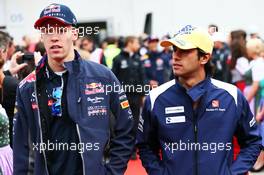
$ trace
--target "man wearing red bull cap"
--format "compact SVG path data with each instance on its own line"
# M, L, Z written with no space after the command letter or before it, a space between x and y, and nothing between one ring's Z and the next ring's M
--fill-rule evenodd
M161 46L166 47L173 46L173 70L175 75L175 79L151 91L146 100L138 128L137 143L142 163L149 175L243 175L253 166L260 152L261 146L261 139L255 119L250 111L248 103L242 94L235 86L219 81L210 78L210 58L213 47L213 42L208 33L198 28L188 25L181 29L172 39L166 40L161 42ZM241 151L236 161L233 161L233 150L232 140L233 136L237 136L239 143L241 147Z
M119 82L112 72L104 66L88 61L83 60L73 46L73 42L78 38L78 33L76 27L77 21L73 13L67 6L59 4L51 4L42 11L39 18L35 23L35 28L40 30L42 39L47 53L41 60L35 71L32 73L21 82L17 91L17 111L14 121L14 175L21 175L31 174L40 175L58 174L77 175L83 175L87 174L98 175L122 175L126 169L127 163L131 155L134 145L133 118L124 92L120 88L115 91L106 92L106 86L120 86ZM110 115L115 117L115 123L110 126L110 119ZM109 132L111 127L114 132Z

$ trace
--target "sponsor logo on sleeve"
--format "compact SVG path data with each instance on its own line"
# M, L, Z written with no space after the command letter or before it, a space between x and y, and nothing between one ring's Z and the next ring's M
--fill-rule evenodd
M206 112L214 112L215 111L224 112L227 110L224 108L220 108L220 101L218 100L212 100L211 104L211 108L206 108Z
M129 107L129 103L128 100L126 100L120 103L120 104L123 110L124 109L125 109Z
M250 127L253 127L255 125L256 121L254 115L249 123Z

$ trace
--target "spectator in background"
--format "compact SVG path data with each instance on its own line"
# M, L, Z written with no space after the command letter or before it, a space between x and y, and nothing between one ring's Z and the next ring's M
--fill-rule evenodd
M79 50L81 47L82 37L80 37L75 41L74 42L74 46L76 50Z
M259 39L249 39L246 45L247 49L247 53L250 60L250 66L249 70L245 73L246 87L244 91L246 98L250 104L250 107L253 114L256 114L256 112L259 106L259 102L260 98L259 94L260 88L260 83L264 78L264 70L263 72L264 65L264 61L262 57L261 58L261 53L262 41ZM260 154L257 161L251 171L258 171L262 169L264 165L264 154L263 149ZM263 123L261 126L261 133L263 136Z
M118 46L118 48L123 49L124 49L125 45L125 37L121 36L119 37L118 38L118 42L117 40Z
M260 39L259 33L259 29L258 26L250 26L249 29L249 33L250 39L254 39L255 38Z
M12 145L12 135L14 111L15 107L16 93L16 89L18 85L18 80L15 78L11 76L5 75L3 71L3 66L5 62L7 56L8 50L9 37L3 33L0 33L0 103L6 111L9 121L9 131L10 145Z
M75 42L74 40L74 49L76 49L79 53L83 59L88 60L90 59L90 53L89 52L84 50L81 48L82 38L78 38Z
M247 54L246 45L238 40L234 40L231 44L230 49L231 47L231 60L230 67L232 78L231 83L234 84L243 92L246 85L246 83L244 77L244 76L247 70L248 72L249 66L249 61L247 57Z
M247 52L245 39L246 33L242 31L233 31L232 33L231 31L232 39L230 38L229 42L231 49L231 59L230 63L231 77L231 83L235 84L241 91L243 93L246 86L246 82L244 77L245 73L249 70L249 61L247 56ZM240 151L240 147L238 141L236 137L235 136L233 140L234 142L234 159L236 159Z
M230 70L228 66L228 60L230 55L230 51L229 48L225 42L226 42L226 38L225 37L222 33L218 32L216 32L212 34L212 36L214 43L214 47L212 55L212 62L214 65L215 66L213 78L217 79L218 80L226 82L230 82Z
M238 40L240 42L242 43L240 44L246 44L246 39L247 35L245 31L243 30L235 30L231 32L230 36L229 40L230 39L229 43L231 44L233 41Z
M214 24L210 24L208 27L208 33L211 35L213 35L213 33L218 32L218 26Z
M253 108L251 109L254 114L256 114L256 109L258 108L259 104L258 105L259 99L258 93L259 87L259 82L264 79L264 70L263 72L264 66L264 60L261 56L262 42L260 39L249 39L246 45L247 49L247 53L250 60L250 69L245 73L246 81L247 85L252 85L246 90L245 94L248 101L249 102L254 101L254 103L251 107ZM256 98L255 99L255 100L252 99Z
M260 91L259 90L260 94L260 98L259 107L257 110L257 114L256 117L257 121L261 122L262 121L264 120L264 79L260 81L259 85ZM264 58L264 42L262 45L261 54L260 56L263 58ZM264 138L264 132L262 132L262 137ZM263 140L264 143L264 139Z
M22 37L23 44L24 50L27 52L31 52L32 54L35 50L35 44L32 42L30 37L26 35Z
M10 68L11 61L11 57L12 57L16 50L16 48L14 42L13 37L11 37L11 36L7 34L9 38L8 48L7 51L7 55L3 69L5 71L9 70Z
M165 66L165 59L164 61L161 57L161 52L158 51L158 46L159 40L157 37L153 37L153 36L148 38L148 51L143 58L143 63L145 70L146 74L146 78L149 84L152 88L154 88L164 83L165 82L164 78Z
M118 56L115 57L113 61L113 66L112 70L115 75L116 75L122 86L123 86L127 96L132 114L134 118L134 131L136 134L139 119L140 111L140 106L141 108L143 98L145 94L144 90L144 86L145 74L143 66L139 56L138 53L140 46L138 38L137 38L133 36L128 36L125 40L124 47L125 45L125 47ZM134 151L132 155L132 159L136 159L136 149L134 149Z
M22 53L21 52L21 51L14 53L11 57L10 61L7 63L9 64L5 66L7 60L8 62L8 57L12 52L9 51L9 49L14 49L12 48L14 47L10 46L10 42L12 42L12 37L7 33L0 31L0 34L1 44L8 43L7 46L1 46L6 49L4 51L2 48L2 58L3 58L5 63L3 68L4 72L2 72L6 75L14 76L22 69L28 65L24 63L22 64L18 64L17 62L20 57L24 54ZM4 68L5 67L7 68Z
M9 144L9 122L8 117L5 110L0 103L0 174L3 175L13 175L13 152Z
M161 57L163 61L164 59L164 68L165 66L164 75L164 83L170 81L168 80L174 79L172 67L172 51L171 47L164 47L162 52L161 53ZM164 35L166 36L162 37L162 40L166 40L171 38L170 37L169 35Z
M139 53L141 57L141 59L144 59L144 55L145 57L148 51L148 40L149 36L147 34L143 33L140 37L140 41L141 47L139 51Z
M253 96L255 98L254 101L254 106L255 104L253 111L256 115L256 119L260 124L260 130L262 137L262 144L264 147L264 124L263 120L264 110L264 71L263 72L264 66L264 45L262 41L260 39L254 38L255 39L250 39L247 44L249 58L253 59L250 63L251 69L248 73L248 78L252 80L253 82L251 87L249 90L248 94L246 94L248 101L252 100ZM257 172L262 170L264 167L264 153L263 148L252 170L253 172Z
M105 50L108 45L107 40L108 39L105 39L101 42L100 47L101 49Z
M85 51L89 52L90 54L89 60L97 63L106 65L104 56L103 51L101 48L98 48L96 47L93 39L89 37L84 37L83 39L82 37L80 48L84 50Z
M101 61L104 63L105 62L107 67L111 69L112 69L112 66L114 57L116 57L121 51L119 47L118 49L118 44L116 38L112 37L109 37L106 41L108 45L106 47L104 51L105 61Z

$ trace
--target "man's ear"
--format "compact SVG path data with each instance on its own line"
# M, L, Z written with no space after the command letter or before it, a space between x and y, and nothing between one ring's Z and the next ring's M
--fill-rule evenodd
M210 58L211 58L211 54L206 54L200 58L200 62L203 66L204 65L209 62Z
M78 29L73 27L72 30L72 40L75 41L78 39Z

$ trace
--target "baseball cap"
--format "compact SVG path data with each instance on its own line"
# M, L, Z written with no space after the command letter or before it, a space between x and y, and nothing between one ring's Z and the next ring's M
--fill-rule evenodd
M35 22L34 27L35 28L37 29L42 26L45 21L52 19L52 20L56 20L58 23L68 25L76 26L77 22L77 20L75 16L71 10L70 9L70 8L65 5L53 3L43 9L38 20Z
M191 49L198 48L204 52L207 53L211 54L213 49L214 43L211 37L208 32L199 28L191 26L192 25L187 25L180 30L170 39L162 41L161 44L162 47L166 47L173 46L173 45L181 49L186 50Z
M159 38L156 36L149 36L148 39L148 43L155 42L159 42Z

